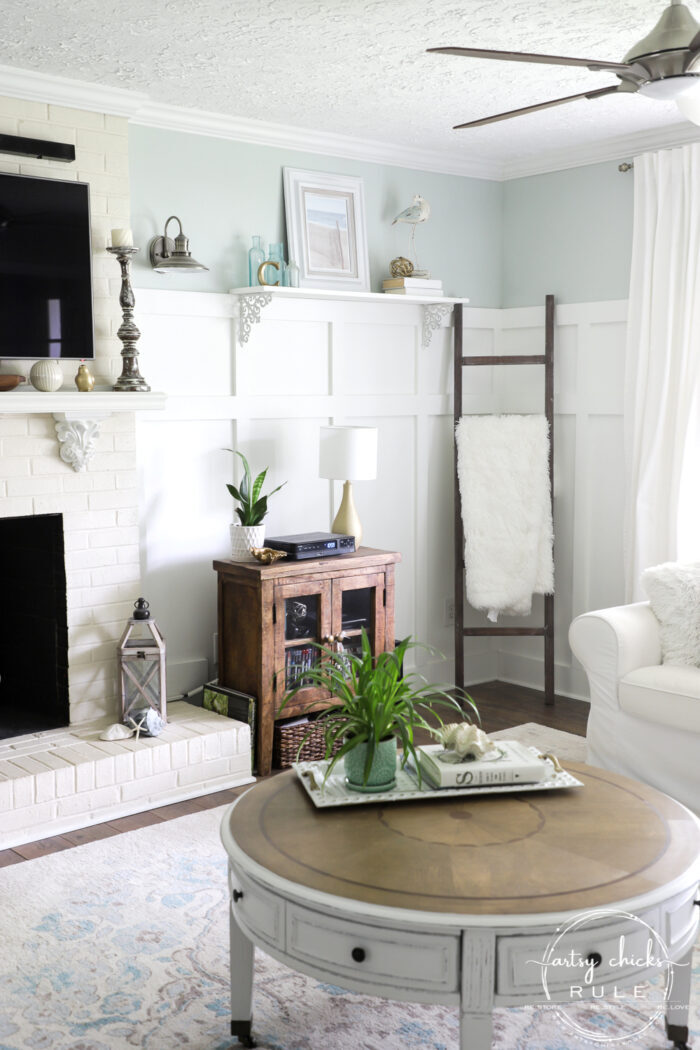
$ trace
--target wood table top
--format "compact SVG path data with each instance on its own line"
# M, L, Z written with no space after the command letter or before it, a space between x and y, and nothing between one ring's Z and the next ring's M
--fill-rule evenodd
M468 915L549 913L610 905L658 890L684 874L700 855L700 829L694 817L674 801L650 787L610 772L573 762L566 765L586 787L544 792L443 798L389 804L371 803L350 807L315 809L293 770L261 782L243 796L229 815L230 835L245 854L270 871L294 883L340 897L388 907Z

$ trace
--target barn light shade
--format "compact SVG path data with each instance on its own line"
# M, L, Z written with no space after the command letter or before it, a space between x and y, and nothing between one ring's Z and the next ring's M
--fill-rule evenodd
M134 614L128 621L118 647L120 667L122 714L122 722L131 728L138 728L147 735L155 735L167 720L166 707L167 702L166 683L166 644L157 624L151 619L148 602L140 597L134 604Z

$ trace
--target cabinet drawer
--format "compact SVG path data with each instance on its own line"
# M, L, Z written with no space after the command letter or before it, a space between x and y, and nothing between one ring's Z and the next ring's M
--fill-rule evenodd
M229 871L229 884L231 896L231 906L236 919L257 938L281 949L284 949L284 903L278 898L238 871L231 865ZM243 894L233 901L233 891Z
M546 970L547 989L552 993L567 992L573 986L587 987L624 981L633 975L642 973L642 968L628 961L646 959L650 932L641 922L619 920L608 924L587 925L581 929L565 933L559 945L549 956L551 961ZM497 995L543 993L543 962L549 946L554 940L554 933L497 938ZM600 956L600 960L593 970L593 980L585 981L591 965L584 960L594 953ZM647 921L652 915L642 917ZM659 953L654 947L654 956Z
M359 981L366 980L378 988L391 987L429 991L454 992L458 987L458 936L419 934L401 931L392 931L325 915L296 905L289 905L287 911L287 955L320 967L325 966L340 978L350 976Z

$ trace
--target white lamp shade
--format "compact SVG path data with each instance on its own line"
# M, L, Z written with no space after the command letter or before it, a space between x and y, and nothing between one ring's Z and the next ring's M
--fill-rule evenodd
M331 426L322 426L320 430L319 476L331 480L371 480L376 478L377 466L377 445L378 433L376 428L369 427Z

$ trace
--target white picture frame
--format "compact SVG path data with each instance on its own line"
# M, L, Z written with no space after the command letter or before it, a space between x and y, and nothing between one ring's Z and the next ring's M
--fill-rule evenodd
M284 192L289 260L294 260L299 268L299 287L356 291L370 291L363 178L284 167Z

